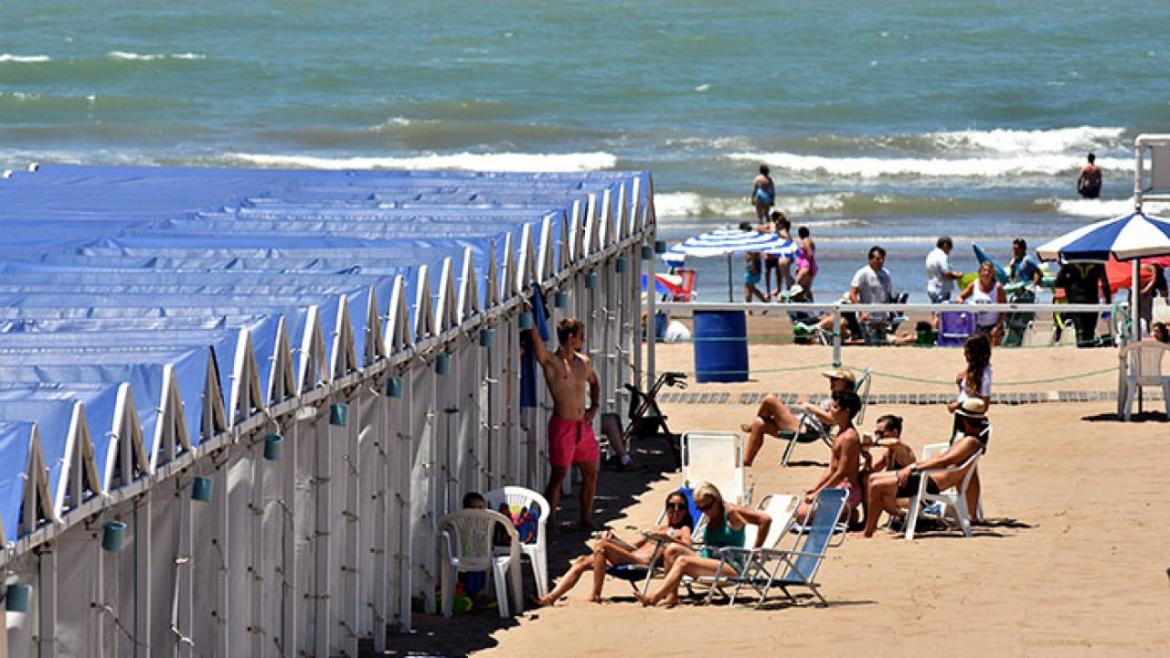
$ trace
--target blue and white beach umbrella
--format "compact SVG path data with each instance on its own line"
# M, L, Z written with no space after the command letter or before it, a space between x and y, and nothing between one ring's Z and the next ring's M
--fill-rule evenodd
M687 257L698 258L720 256L728 256L728 293L730 302L733 296L731 254L754 252L776 255L792 256L797 250L796 244L790 240L782 240L775 234L729 228L712 230L690 238L671 247L661 257L666 265L673 268L682 267Z
M1044 244L1035 250L1042 260L1080 261L1107 261L1111 256L1123 261L1138 258L1170 255L1170 221L1146 215L1138 210L1122 217L1105 220L1077 229Z
M787 245L791 245L792 253L795 253L795 243L781 240L774 234L734 229L718 229L694 236L669 248L661 257L664 263L671 267L682 267L687 257L709 257L756 251L774 254L773 249L780 249Z
M1138 210L1125 216L1101 221L1065 234L1040 246L1036 251L1042 260L1077 261L1107 261L1111 256L1121 261L1133 261L1133 281L1139 281L1140 258L1170 255L1170 221L1146 215ZM1131 312L1135 322L1139 298L1138 285L1131 285Z

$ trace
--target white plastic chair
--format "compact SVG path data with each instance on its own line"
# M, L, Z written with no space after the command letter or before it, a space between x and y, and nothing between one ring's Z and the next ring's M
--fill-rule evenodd
M721 432L688 432L681 437L681 452L684 486L694 488L705 482L710 482L719 490L725 500L738 504L745 505L750 503L751 492L745 488L744 449L743 437L737 433Z
M537 536L535 542L520 543L521 553L529 559L539 596L545 596L548 590L547 547L547 536L546 525L551 512L550 505L542 495L532 490L517 486L507 486L487 492L484 496L488 508L497 512L501 504L506 504L510 507L530 508L535 502L539 512Z
M957 466L922 470L918 491L910 501L905 528L905 539L913 540L918 519L925 514L924 507L936 503L942 505L942 512L937 517L945 521L949 512L957 521L965 537L972 536L970 512L967 508L966 496L969 485L984 451L980 449ZM928 475L935 474L960 472L966 470L958 486L934 494L927 492ZM925 460L945 452L951 446L947 442L924 445L921 459ZM984 431L990 433L990 425Z
M517 611L523 610L520 564L520 546L515 528L511 521L498 512L487 510L465 509L451 512L440 519L438 527L446 552L445 560L441 567L441 582L442 612L445 617L452 617L456 579L459 572L473 572L488 571L492 574L500 617L505 618L510 615L507 594L510 582L513 603ZM501 556L492 545L496 527L502 528L511 542Z
M1145 386L1161 386L1167 414L1170 417L1170 375L1164 374L1162 363L1166 354L1170 351L1170 345L1152 341L1133 342L1120 350L1120 366L1123 370L1124 396L1124 417L1127 421L1131 419L1133 403Z

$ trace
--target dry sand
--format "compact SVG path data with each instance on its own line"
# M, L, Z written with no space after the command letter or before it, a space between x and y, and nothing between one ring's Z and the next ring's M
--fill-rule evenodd
M645 609L633 602L628 583L609 579L603 605L586 603L589 575L556 607L534 610L507 622L474 615L448 622L423 616L410 650L454 654L483 649L493 655L520 656L577 655L919 655L941 651L953 656L1020 655L1170 655L1170 533L1165 449L1170 435L1160 401L1146 405L1158 411L1130 424L1116 420L1113 400L992 406L994 430L988 453L980 465L988 524L966 540L957 532L928 532L912 543L885 529L871 540L851 532L842 546L831 550L819 577L831 607L790 606L778 600L761 610L745 606L683 604L675 609ZM1014 387L1007 384L1108 368L1116 364L1116 349L996 350L996 391L1106 391L1116 389L1116 373ZM954 373L963 366L961 351L902 348L849 348L843 358L847 364L874 368L873 394L951 392ZM687 392L731 392L725 404L668 403L665 409L673 430L731 430L751 416L752 406L738 402L741 392L822 392L827 387L816 371L754 373L755 382L693 385ZM603 472L598 514L622 535L653 522L668 491L680 484L681 474L665 470L660 474ZM769 440L750 475L757 499L767 492L797 493L812 485L828 455L826 447L816 444L797 447L795 467L779 468L781 441ZM951 421L943 405L881 404L867 410L866 430L882 412L905 416L905 438L916 447L944 439ZM827 364L828 347L753 346L751 364L762 370ZM549 568L555 578L564 572L569 558L587 549L584 536L560 530ZM661 347L658 368L693 370L689 345ZM640 449L643 462L663 466L662 441L648 440Z

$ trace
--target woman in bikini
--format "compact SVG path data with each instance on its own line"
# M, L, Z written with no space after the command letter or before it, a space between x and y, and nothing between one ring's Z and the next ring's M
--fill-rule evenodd
M617 539L611 532L596 542L590 555L580 556L573 561L569 571L553 591L542 597L533 600L539 607L553 604L573 588L584 573L591 570L593 574L593 588L589 601L600 603L606 567L627 564L648 565L658 545L645 535L632 544ZM667 525L660 526L647 533L681 548L689 548L691 543L692 523L688 500L679 490L668 495L665 506Z
M666 577L658 590L646 596L636 591L635 596L644 606L652 606L665 599L669 608L678 604L678 588L684 576L698 577L715 575L721 564L718 549L724 547L744 547L745 529L748 524L757 526L755 548L759 548L768 534L772 520L768 514L745 507L725 502L717 488L706 481L696 489L694 496L696 504L707 518L707 525L704 534L704 548L700 555L679 544L668 546L664 554L664 565L667 570Z
M800 246L796 256L796 264L797 268L796 281L808 294L810 302L812 299L812 284L819 269L816 260L816 246L810 235L810 229L806 226L801 226L798 230Z

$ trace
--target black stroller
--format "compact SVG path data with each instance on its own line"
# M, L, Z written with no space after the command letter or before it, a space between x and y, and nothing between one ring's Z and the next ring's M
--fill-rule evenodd
M677 372L665 372L660 374L648 393L644 393L631 383L623 386L629 391L631 396L628 408L628 422L622 434L622 440L628 451L633 438L665 437L675 454L676 460L680 459L680 434L673 433L669 428L656 400L657 395L664 386L685 389L687 386L685 373Z

